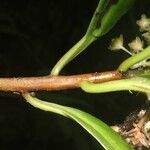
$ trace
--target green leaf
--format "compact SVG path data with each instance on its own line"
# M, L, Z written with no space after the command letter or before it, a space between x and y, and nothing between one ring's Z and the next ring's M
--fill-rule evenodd
M94 32L95 30L98 26L98 24L100 21L102 17L102 15L104 12L106 8L109 3L109 0L100 0L96 9L94 13L88 28L86 34L87 36L93 34L93 30Z
M105 149L110 150L132 150L132 146L131 148L122 137L114 131L108 126L104 123L95 117L87 113L74 108L64 106L56 104L49 102L42 101L36 98L29 95L30 94L25 94L23 95L27 102L28 102L35 107L39 108L43 110L56 113L72 119L78 123L92 135Z
M105 34L110 31L110 29L114 28L113 27L118 21L128 10L133 4L136 1L134 0L118 0L118 2L114 4L111 5L104 15L101 21L101 25L100 26L96 31L95 29L94 35L97 37L101 36Z
M119 1L115 4L111 5L111 2L113 1L107 0L100 0L92 18L88 28L85 35L81 38L81 40L74 45L56 64L54 67L51 72L51 75L58 75L61 70L71 61L83 51L99 37L107 33L117 22L122 16L122 15L126 13L135 0L117 0Z

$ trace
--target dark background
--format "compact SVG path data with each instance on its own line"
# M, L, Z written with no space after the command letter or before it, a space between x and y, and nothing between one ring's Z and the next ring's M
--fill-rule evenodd
M65 52L77 42L84 34L94 11L99 1L87 0L19 0L21 1L14 0L0 0L0 77L10 77L47 75L55 64ZM14 94L1 92L0 95L0 150L8 150L12 149L19 150L48 150L52 149L57 150L61 149L70 150L97 150L102 149L96 141L83 129L77 124L71 120L55 114L42 111L32 107L28 104L20 97ZM135 23L142 13L150 15L150 0L138 0L134 6L118 23L108 34L98 40L89 47L79 56L64 68L61 74L67 75L84 73L105 71L115 69L129 55L122 52L114 53L107 49L112 38L123 34L126 44L132 40L135 36L140 35L138 28ZM129 113L137 109L142 105L144 105L146 97L140 93L118 92L103 94L89 94L85 93L79 89L75 90L67 90L55 92L38 92L37 96L44 100L50 101L69 106L81 109L94 115L110 125L121 123Z

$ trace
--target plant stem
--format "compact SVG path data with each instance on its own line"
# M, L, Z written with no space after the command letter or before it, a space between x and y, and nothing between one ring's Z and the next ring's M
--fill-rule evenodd
M89 46L92 42L96 40L96 38L92 36L87 36L85 35L82 39L69 50L57 63L54 67L51 72L51 75L58 75L59 73L65 65L75 58L76 56Z
M150 58L150 46L149 46L146 48L141 52L135 55L134 55L127 59L123 62L121 64L118 69L122 72L123 72L127 71L130 67L139 62L145 60L143 59L147 59Z
M22 93L31 91L44 90L60 90L64 89L77 88L80 86L80 82L83 81L87 81L95 83L100 83L112 80L122 79L122 74L117 71L106 71L108 72L96 73L82 74L78 75L66 76L51 76L33 77L15 78L0 78L0 90L3 91L12 91Z
M127 53L132 56L133 55L129 50L122 46L122 50L126 52Z
M21 95L26 99L26 101L36 108L38 108L45 111L48 111L59 114L60 115L66 116L67 117L63 111L61 109L64 107L62 106L54 103L48 102L47 102L40 100L37 98L32 96L28 93L25 93Z

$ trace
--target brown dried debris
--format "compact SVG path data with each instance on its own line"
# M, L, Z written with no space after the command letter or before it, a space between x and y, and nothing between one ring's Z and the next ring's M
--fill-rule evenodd
M150 108L146 109L141 109L140 111L136 111L130 114L126 119L123 124L117 126L113 126L112 128L126 139L127 142L132 145L136 148L140 148L145 147L150 148Z

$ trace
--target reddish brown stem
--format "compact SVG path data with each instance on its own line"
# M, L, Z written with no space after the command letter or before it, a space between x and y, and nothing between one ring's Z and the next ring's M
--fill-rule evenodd
M75 88L79 87L80 82L83 81L87 81L95 83L100 83L112 80L122 79L122 75L119 71L115 70L117 71L110 71L99 73L93 73L77 75L67 76L51 76L33 77L14 78L0 78L0 90L3 91L8 91L25 92L29 91L46 90L59 90L66 89Z

